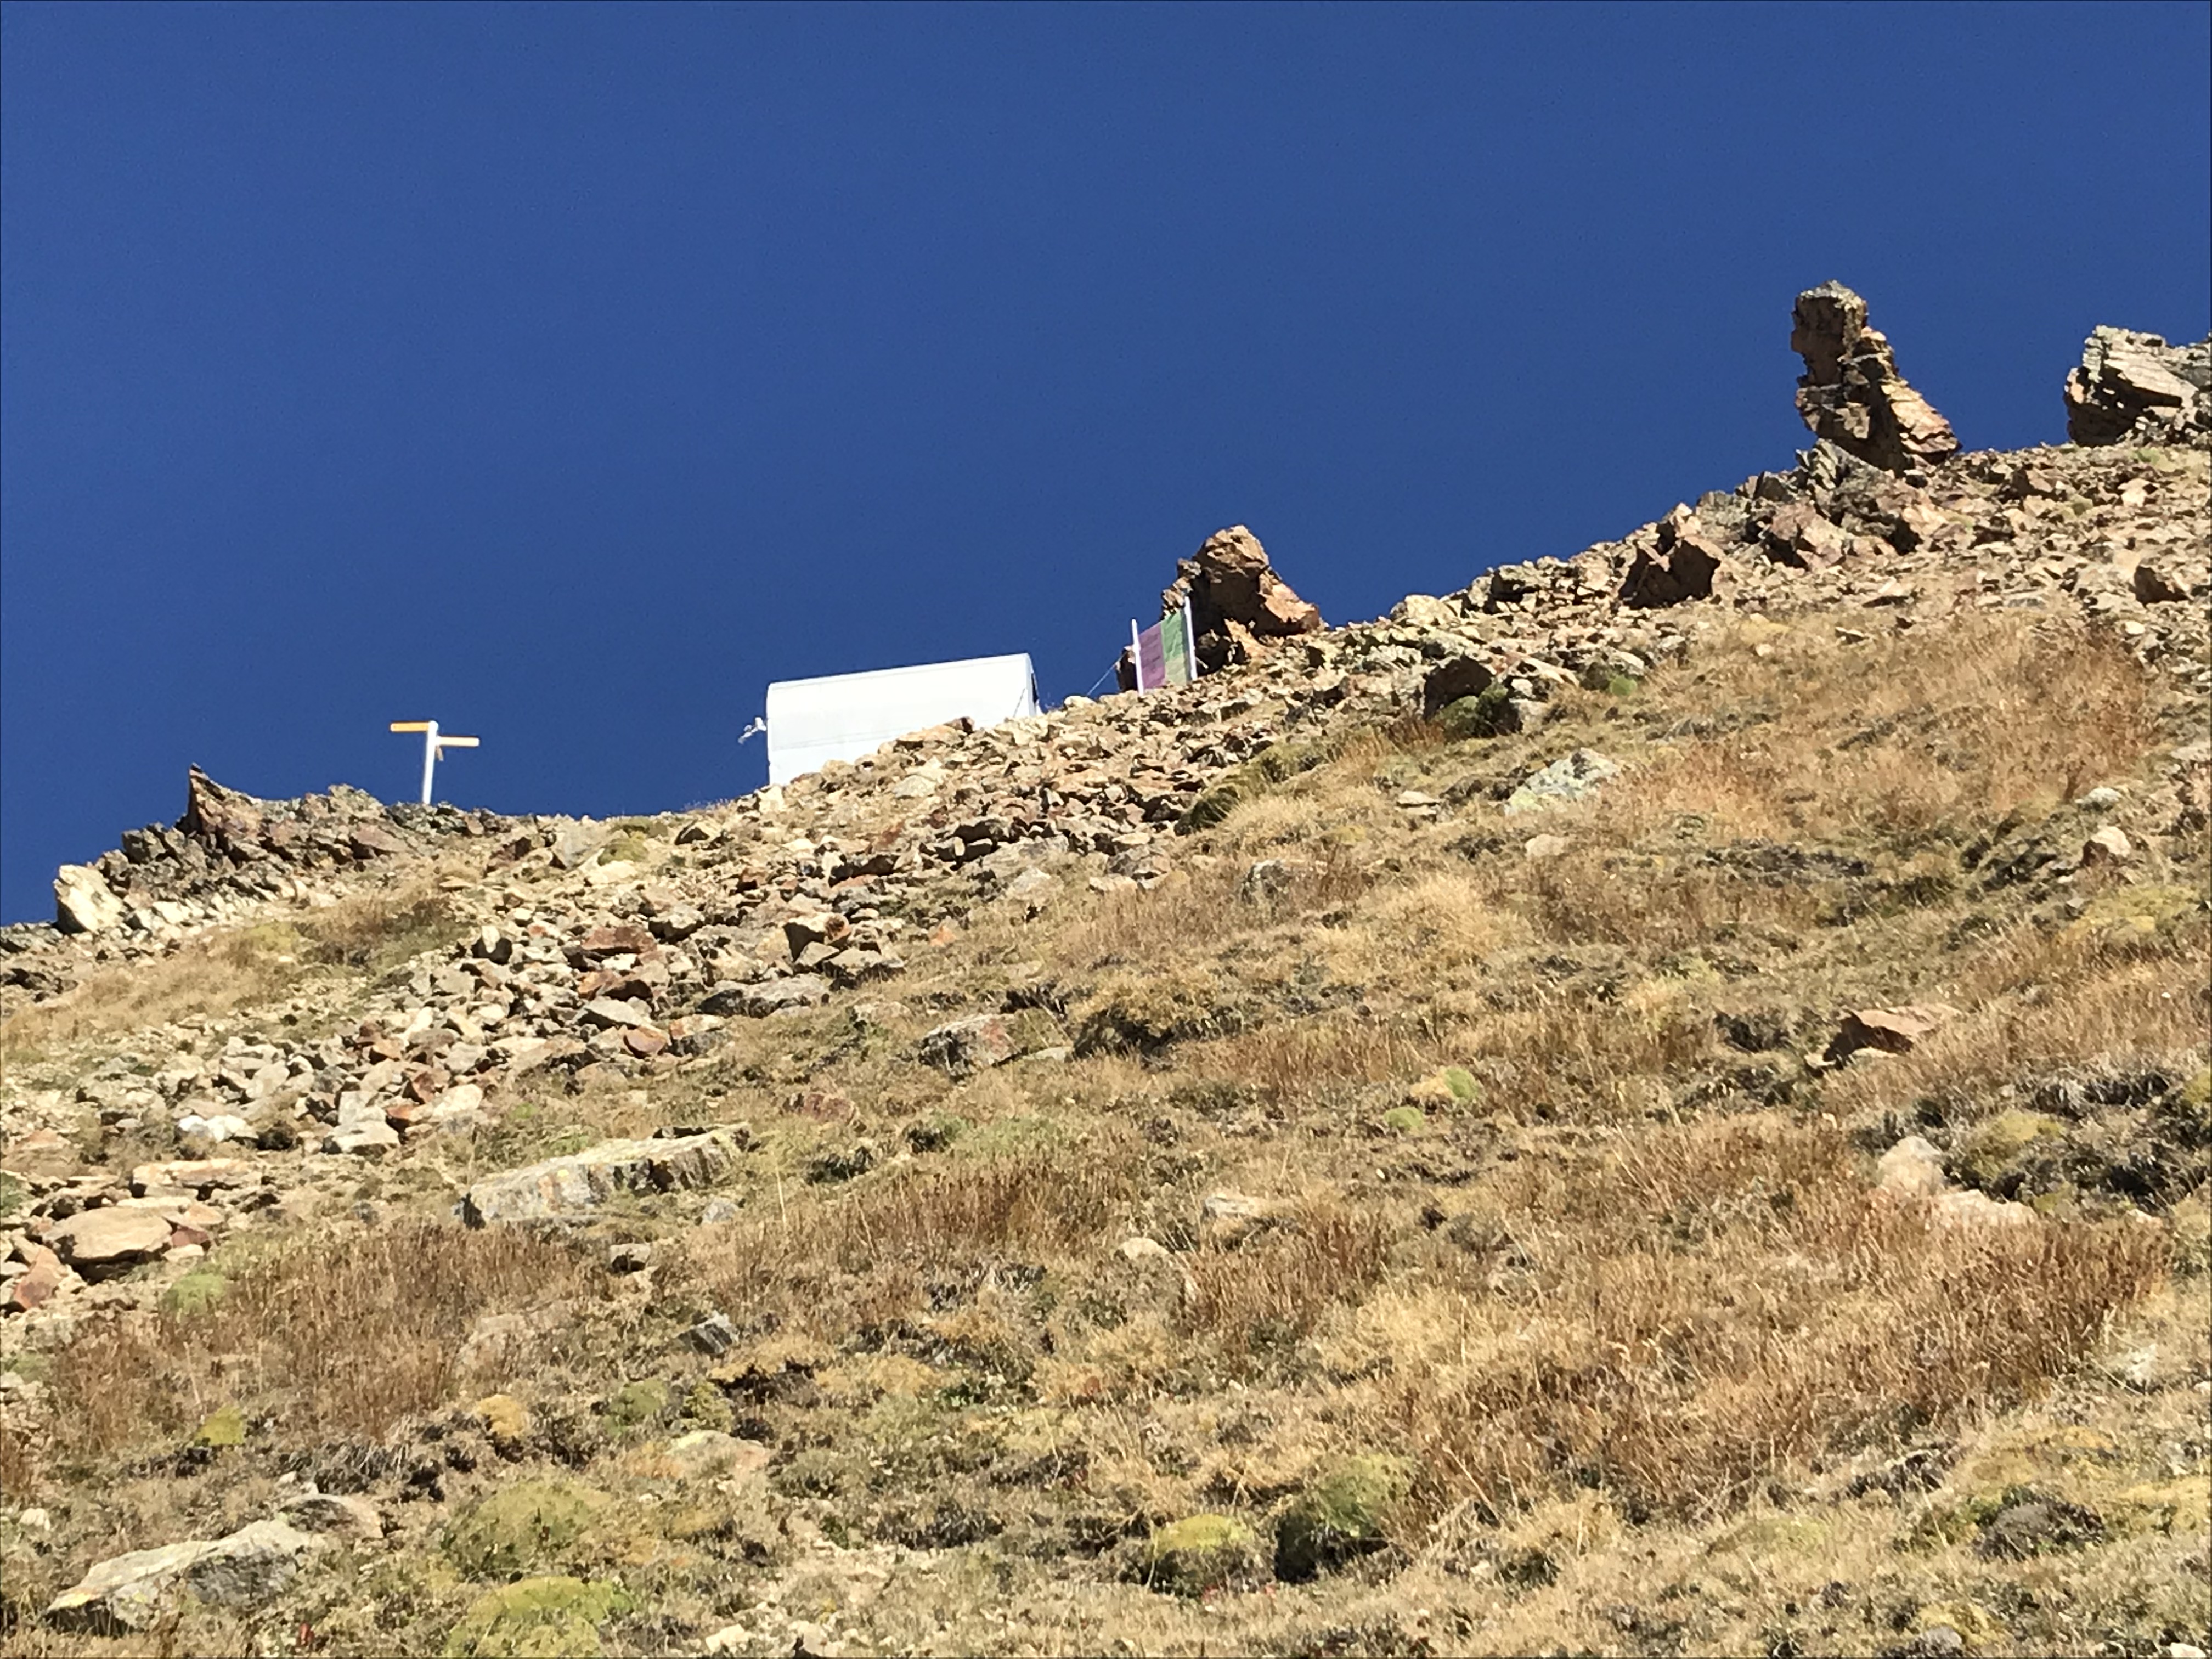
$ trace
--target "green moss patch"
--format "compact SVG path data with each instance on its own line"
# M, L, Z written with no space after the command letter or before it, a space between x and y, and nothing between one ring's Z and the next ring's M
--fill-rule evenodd
M1278 1520L1274 1571L1279 1577L1293 1581L1309 1579L1380 1548L1388 1541L1384 1526L1389 1512L1406 1498L1411 1485L1411 1467L1401 1459L1376 1455L1346 1458L1328 1468L1289 1503Z
M2002 1112L1975 1127L1959 1148L1957 1161L1960 1173L1974 1186L1984 1188L1994 1184L2012 1169L2021 1154L2042 1139L2063 1137L2067 1126L2057 1119L2026 1110L2013 1109Z
M1325 763L1334 751L1334 744L1317 742L1287 742L1273 744L1223 776L1218 782L1200 794L1176 824L1178 833L1189 834L1218 825L1244 802L1260 798L1288 780Z
M648 1424L657 1424L666 1413L671 1398L668 1384L658 1379L643 1379L626 1383L608 1400L601 1414L609 1433L621 1434Z
M179 1318L189 1319L210 1312L228 1293L228 1282L222 1272L204 1267L186 1273L168 1288L161 1298L162 1310Z
M234 1405L226 1405L208 1416L193 1436L191 1443L196 1446L216 1449L242 1445L246 1438L246 1425L242 1412Z
M1200 1595L1209 1590L1252 1579L1259 1569L1260 1559L1255 1536L1249 1526L1231 1516L1210 1513L1193 1516L1155 1529L1141 1551L1142 1577L1152 1587L1180 1595Z
M610 1500L596 1489L571 1481L524 1482L492 1494L471 1507L448 1528L443 1541L444 1553L456 1568L468 1576L485 1578L517 1577L556 1559L579 1540Z
M450 1634L443 1650L447 1659L592 1659L604 1652L597 1626L635 1606L635 1598L617 1585L562 1577L527 1578L491 1591L475 1601Z
M1516 724L1510 688L1503 682L1496 682L1477 695L1462 697L1447 704L1437 712L1437 722L1451 738L1461 739L1495 736L1511 731Z

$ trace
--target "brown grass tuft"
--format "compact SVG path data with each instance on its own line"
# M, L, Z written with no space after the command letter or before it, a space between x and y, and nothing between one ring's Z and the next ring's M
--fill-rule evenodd
M1436 1476L1430 1498L1438 1506L1473 1496L1496 1510L1585 1484L1606 1486L1641 1511L1703 1517L1739 1505L1759 1482L1820 1453L1881 1443L2020 1401L2082 1359L2112 1316L2160 1282L2166 1249L2160 1230L2138 1224L2045 1224L2020 1229L1948 1227L1867 1187L1833 1133L1755 1123L1647 1132L1640 1150L1570 1179L1545 1176L1505 1199L1470 1278L1518 1257L1523 1267L1437 1299L1429 1349L1442 1363L1405 1366L1387 1391L1386 1419Z
M780 1193L775 1213L696 1231L672 1258L665 1279L689 1286L735 1319L794 1324L829 1338L882 1322L908 1309L918 1297L917 1273L957 1273L1003 1261L1040 1262L1093 1243L1108 1227L1129 1192L1127 1174L1109 1158L1031 1154L924 1170L903 1170L831 1196L801 1188Z
M1656 822L1680 813L1701 817L1717 836L1841 838L1868 835L1910 843L1966 823L2069 800L2100 780L2124 775L2160 741L2150 684L2115 635L2011 617L1954 618L1938 641L1906 633L1842 649L1816 624L1774 640L1768 659L1727 648L1654 679L1660 695L1692 691L1705 707L1738 702L1760 710L1759 723L1687 744L1649 775L1638 792L1642 812Z
M466 1231L448 1223L399 1219L242 1265L224 1277L221 1299L198 1315L167 1312L90 1332L63 1352L55 1369L64 1448L74 1454L98 1454L187 1433L210 1412L230 1403L306 1437L378 1436L400 1419L443 1404L456 1382L456 1356L477 1320L486 1314L604 1294L605 1276L565 1246L511 1230Z
M1184 1066L1198 1077L1255 1086L1278 1099L1293 1099L1316 1090L1347 1083L1374 1084L1410 1080L1441 1063L1442 1053L1434 1043L1398 1027L1344 1018L1278 1023L1190 1048Z
M1237 1246L1203 1248L1187 1259L1196 1291L1187 1316L1191 1328L1238 1359L1253 1362L1277 1354L1310 1336L1330 1308L1357 1298L1380 1280L1388 1265L1391 1230L1381 1218L1325 1200L1308 1203L1286 1220Z

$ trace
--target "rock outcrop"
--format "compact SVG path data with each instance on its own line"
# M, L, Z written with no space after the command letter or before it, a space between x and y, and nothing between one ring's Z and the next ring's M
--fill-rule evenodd
M417 849L414 837L426 835L479 837L514 828L495 814L410 804L386 806L365 792L339 784L326 793L286 800L262 799L217 783L195 765L188 770L186 808L173 826L153 824L123 833L120 846L87 865L62 866L54 884L57 928L71 934L155 936L207 922L236 903L300 896L307 878L404 858Z
M1944 461L1959 451L1959 442L1949 423L1898 372L1890 343L1883 333L1868 325L1868 307L1863 297L1832 280L1797 295L1790 345L1804 360L1808 372L1799 379L1796 404L1811 430L1854 456L1891 472L1902 473Z
M1241 524L1217 532L1205 542L1192 558L1179 562L1177 580L1162 594L1163 616L1190 602L1199 658L1206 672L1217 672L1232 663L1249 661L1266 642L1322 632L1326 625L1317 608L1301 599L1274 570L1260 540Z
M2086 340L2081 365L2068 374L2063 390L2070 440L2081 445L2175 442L2212 443L2212 337L2193 344L2169 346L2161 336L2100 325Z

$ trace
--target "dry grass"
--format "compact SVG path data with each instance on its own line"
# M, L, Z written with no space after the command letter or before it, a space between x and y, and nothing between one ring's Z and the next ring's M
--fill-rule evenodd
M1626 853L1586 844L1519 871L1491 870L1487 884L1496 902L1513 905L1539 938L1555 944L1619 943L1661 954L1692 949L1727 929L1750 927L1810 930L1820 915L1820 894L1813 888L1768 883L1686 861Z
M457 1382L456 1358L474 1322L485 1314L603 1294L604 1273L567 1247L507 1229L473 1231L425 1219L404 1219L249 1260L223 1278L222 1299L197 1314L167 1313L104 1326L79 1339L59 1357L54 1383L68 1407L60 1415L62 1449L72 1456L96 1455L189 1434L207 1414L227 1403L274 1419L287 1434L313 1439L381 1435L399 1419L443 1404Z
M1338 1202L1322 1200L1304 1204L1291 1217L1238 1246L1202 1249L1188 1257L1188 1270L1196 1289L1187 1314L1188 1328L1235 1359L1249 1364L1280 1355L1312 1334L1327 1311L1340 1304L1356 1301L1382 1278L1388 1264L1392 1230L1379 1216L1355 1212Z
M2084 1372L2138 1308L2201 1294L2202 1278L2160 1287L2202 1198L2170 1206L2175 1220L1946 1228L1872 1187L1869 1156L1916 1123L1938 1139L2063 1073L2141 1062L2168 1073L2202 1049L2212 934L2185 880L2202 867L2156 836L2125 872L1984 890L1959 854L1994 824L2130 774L2156 738L2134 665L2084 637L2003 617L1841 647L1810 618L1755 657L1751 636L1716 631L1632 696L1569 694L1542 732L1453 744L1420 727L1351 736L1305 771L1267 775L1222 823L1165 848L1175 873L1154 891L1094 896L1075 875L1036 917L985 904L896 987L890 1025L856 1026L842 1011L738 1026L706 1063L547 1103L529 1089L472 1148L477 1168L529 1160L588 1134L749 1115L761 1141L733 1180L739 1218L702 1227L649 1200L605 1219L656 1244L650 1273L610 1282L592 1252L415 1222L233 1271L230 1297L206 1316L91 1328L58 1376L62 1459L170 1443L230 1401L293 1435L400 1435L462 1387L454 1357L479 1319L552 1297L590 1304L591 1320L521 1340L517 1383L548 1422L643 1376L739 1410L736 1431L774 1445L769 1487L845 1547L929 1547L933 1575L840 1615L839 1640L881 1648L1215 1650L1869 1650L1895 1643L1923 1601L2032 1589L2044 1610L2133 1574L2168 1607L2182 1530L2043 1564L1899 1552L1909 1510L1847 1493L1850 1475L1911 1444L1966 1448L2044 1395L2053 1420L2115 1423L2145 1397ZM1139 1532L1200 1510L1232 1513L1261 1532L1331 1459L1364 1451L1407 1457L1425 1474L1389 1527L1407 1555L1199 1607L1121 1579ZM1084 1053L950 1079L915 1057L929 1025L1041 986ZM2116 1531L2133 1484L2172 1480L2169 1450L2200 1431L2203 1338L2159 1333L2162 1421L2106 1474ZM1966 1012L1912 1054L1830 1071L1801 1059L1841 1009L1939 997ZM1627 768L1595 800L1540 817L1504 819L1495 800L1536 764L1588 743ZM656 1619L754 1617L771 1566L688 1539L689 1611L655 1592ZM374 971L393 921L364 915L358 930L284 945L289 971ZM1380 1112L1444 1065L1471 1072L1481 1092L1384 1133ZM1200 1207L1221 1186L1303 1197L1232 1243ZM2094 1639L2153 1646L2132 1589L2106 1595ZM711 1361L678 1335L709 1310L732 1317L742 1346ZM0 1481L33 1493L50 1448L0 1442ZM1824 1554L1741 1528L1771 1514L1830 1528ZM673 1623L603 1632L609 1650L658 1650ZM1805 1635L1846 1578L1849 1629ZM618 1486L622 1458L579 1452L581 1479ZM1392 804L1409 787L1456 803L1432 818ZM2006 1604L2021 1649L2055 1625ZM1245 871L1279 858L1288 883L1254 892ZM1522 843L1550 830L1568 851L1532 862ZM1133 1232L1171 1252L1115 1250Z
M1825 1452L1881 1443L2019 1401L2083 1358L2111 1317L2160 1280L2166 1246L2157 1229L2118 1224L1975 1230L1931 1225L1925 1215L1869 1189L1833 1135L1764 1124L1650 1132L1634 1151L1566 1180L1552 1172L1498 1195L1492 1252L1526 1267L1430 1300L1422 1342L1383 1394L1380 1415L1431 1471L1434 1505L1473 1497L1497 1511L1583 1483L1610 1489L1638 1512L1709 1516L1737 1507L1762 1481Z
M917 1273L957 1273L1000 1262L1030 1263L1055 1260L1084 1245L1096 1246L1128 1194L1127 1176L1112 1159L1038 1153L889 1173L857 1187L826 1194L817 1188L778 1187L774 1213L705 1228L687 1238L667 1269L666 1283L683 1285L741 1322L791 1325L833 1340L904 1316L918 1306Z
M1766 718L1722 737L1698 738L1652 767L1636 794L1649 823L1689 812L1706 821L1715 839L1754 836L1844 840L1866 836L1910 843L2021 809L2049 808L2103 781L2126 776L2160 739L2148 681L2114 635L2079 628L2002 617L1956 618L1936 636L1911 632L1843 649L1813 623L1771 641L1766 659L1729 644L1654 682L1658 699L1704 709L1749 708Z
M1285 888L1265 896L1241 890L1247 864L1231 860L1177 870L1155 889L1103 896L1057 922L1034 923L1023 933L1024 952L1042 948L1048 962L1066 971L1086 971L1115 964L1160 968L1235 952L1256 936L1285 933L1288 923L1352 902L1368 889L1373 880L1346 848L1332 846L1317 857L1286 862Z
M1065 970L1089 970L1112 964L1162 965L1189 959L1194 939L1217 945L1230 936L1265 925L1264 916L1237 906L1231 874L1224 869L1181 872L1153 890L1104 896L1060 925L1043 945L1048 962Z
M1488 1012L1466 1027L1459 1054L1484 1086L1489 1105L1526 1119L1620 1119L1646 1115L1668 1100L1668 1079L1678 1079L1712 1056L1716 1048L1711 1020L1676 987L1660 982L1625 999L1597 1000L1575 989L1540 990L1519 999L1520 1006Z
M1994 1109L1999 1087L2059 1073L2138 1066L2164 1066L2183 1073L2204 1062L2207 1029L2212 1029L2212 987L2205 975L2205 928L2200 920L2161 938L2081 931L2055 934L2031 925L2013 930L1962 965L1955 994L1967 1013L1903 1056L1871 1068L1852 1068L1829 1086L1832 1109L1846 1114L1902 1113L1928 1097L1967 1105L1972 1116Z
M1291 1100L1339 1085L1407 1082L1441 1064L1446 1052L1433 1042L1397 1026L1340 1018L1313 1021L1276 1023L1218 1041L1191 1046L1181 1061L1184 1068L1200 1079L1246 1085L1279 1100Z
M1371 981L1394 981L1411 977L1425 981L1483 962L1499 951L1524 943L1529 935L1527 922L1496 886L1463 867L1421 874L1376 889L1346 918L1345 926L1324 934L1321 947L1340 975Z
M0 1494L15 1500L27 1500L33 1492L35 1467L27 1437L11 1425L0 1422Z

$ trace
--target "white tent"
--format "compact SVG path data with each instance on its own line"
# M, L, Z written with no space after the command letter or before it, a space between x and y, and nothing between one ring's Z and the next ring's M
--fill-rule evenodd
M770 784L781 785L834 759L854 760L896 738L965 716L980 727L1038 711L1031 659L1024 653L773 683L766 693L766 727Z

